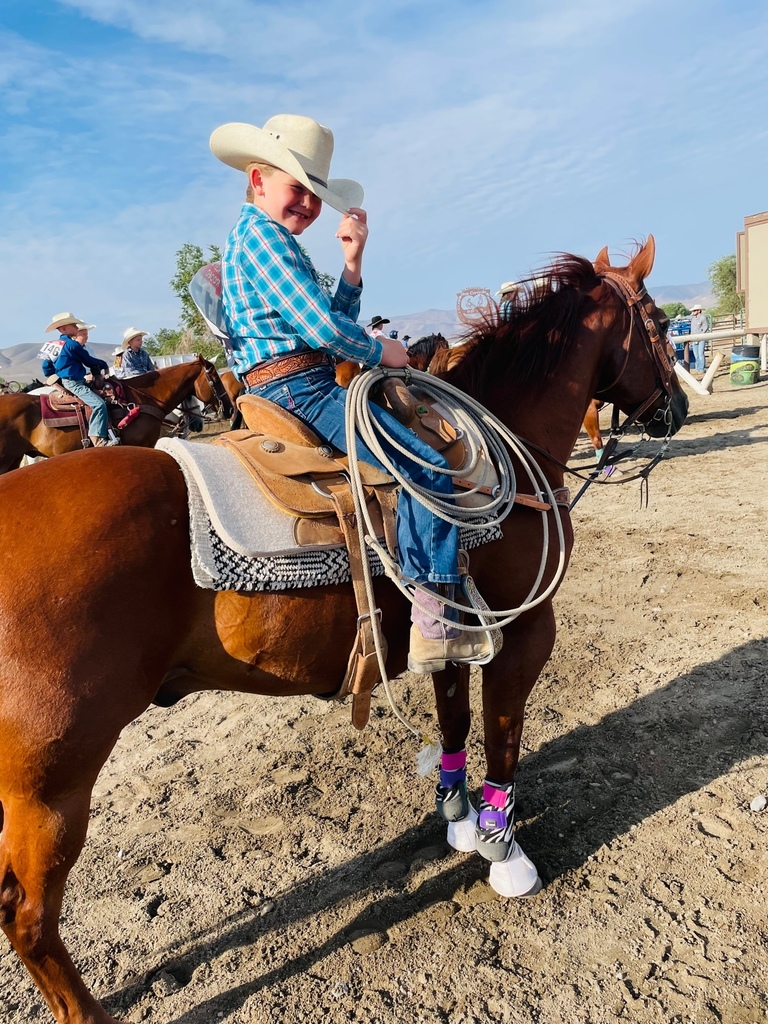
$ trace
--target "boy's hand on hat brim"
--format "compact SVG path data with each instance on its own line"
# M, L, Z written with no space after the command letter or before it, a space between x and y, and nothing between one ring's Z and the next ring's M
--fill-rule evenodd
M336 236L340 240L347 269L353 274L360 274L363 251L368 237L367 214L364 209L352 207L342 218Z

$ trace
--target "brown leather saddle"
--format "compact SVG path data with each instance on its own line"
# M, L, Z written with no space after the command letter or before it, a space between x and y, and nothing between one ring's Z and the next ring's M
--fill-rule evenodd
M87 440L88 434L87 428L90 419L91 409L79 398L65 389L61 384L56 383L52 392L40 395L40 402L42 421L45 426L53 428L80 427L82 438Z
M248 470L266 497L280 509L296 518L295 535L298 543L347 545L351 574L358 610L358 630L344 679L336 697L353 694L352 722L360 730L368 721L371 692L381 678L375 648L372 620L375 610L369 608L364 584L363 561L368 555L361 547L349 478L347 456L327 445L299 419L276 404L253 395L241 395L236 403L248 428L223 435L214 442L231 450ZM439 409L439 404L418 389L408 388L398 379L386 380L378 401L426 442L441 452L452 469L460 469L469 463L470 448L461 430ZM371 465L360 464L365 501L378 537L384 540L394 558L396 551L396 510L399 485L394 478ZM481 503L483 494L493 494L499 482L494 468L479 459L478 464L455 482L457 487L476 492L465 496L469 504Z
M378 612L368 606L363 565L367 555L361 544L348 470L348 456L324 443L307 425L278 405L248 393L237 398L237 405L248 428L225 433L214 442L231 450L244 465L266 497L278 508L295 518L294 535L299 545L347 545L358 614L357 633L343 682L334 697L341 698L353 693L352 723L361 730L369 718L371 692L380 680L372 619ZM454 479L457 503L475 507L485 501L484 495L494 495L500 482L495 468L480 456L472 466L471 453L479 448L477 442L472 445L451 416L451 410L423 392L393 377L383 381L377 400L424 441L441 452L451 469L467 471ZM360 468L366 506L378 538L384 541L393 558L396 553L396 512L399 484L391 475L363 462ZM515 501L543 512L552 507L533 495L517 494ZM567 493L555 492L558 504L567 503Z

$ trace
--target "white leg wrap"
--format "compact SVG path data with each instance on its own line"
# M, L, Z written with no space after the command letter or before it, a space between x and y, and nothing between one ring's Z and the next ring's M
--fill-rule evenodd
M535 895L542 887L542 883L535 866L517 843L513 842L512 848L508 856L504 861L492 863L490 870L489 882L492 888L501 895L507 897L522 897Z
M457 821L448 823L447 840L450 846L461 852L474 852L476 848L476 832L477 812L470 802L468 815L464 818Z

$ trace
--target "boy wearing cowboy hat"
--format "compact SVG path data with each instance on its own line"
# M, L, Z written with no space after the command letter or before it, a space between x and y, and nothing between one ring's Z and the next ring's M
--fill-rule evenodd
M156 366L148 354L143 348L143 338L148 332L141 331L134 327L130 327L124 332L122 344L123 356L118 376L122 379L128 378L156 370Z
M108 413L105 401L85 384L86 370L99 374L108 370L107 362L90 355L85 348L85 340L78 340L78 333L87 340L89 326L70 312L56 315L45 329L46 333L58 328L63 345L61 351L52 368L64 388L79 398L92 409L89 425L89 437L93 447L110 446L120 443L116 440L110 440L108 432ZM50 361L43 363L43 371L49 376Z
M362 288L362 257L368 233L362 186L349 179L329 179L333 142L332 131L309 118L296 115L276 115L261 128L243 123L224 124L213 132L209 145L217 158L247 175L246 201L225 245L221 266L223 315L232 347L236 374L248 391L279 404L301 418L328 443L345 452L345 390L335 383L334 361L353 360L367 365L406 366L407 354L397 339L371 337L357 324ZM458 581L458 530L420 505L403 487L398 506L398 551L403 576L432 586L434 613L442 610L438 587L452 588ZM442 624L414 608L410 664L415 671L439 671L447 660L471 662L488 654L484 638ZM316 221L324 202L343 215L336 235L341 244L345 265L333 298L319 284L314 266L294 240ZM406 477L450 499L453 492L451 477L411 461L384 440L383 447ZM371 414L385 422L387 433L431 466L446 469L445 459L378 406L371 406ZM370 451L360 445L362 459L383 469Z

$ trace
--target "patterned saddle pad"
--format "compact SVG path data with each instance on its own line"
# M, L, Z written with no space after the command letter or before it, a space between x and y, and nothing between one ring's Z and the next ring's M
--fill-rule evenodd
M213 590L276 591L349 582L351 578L348 553L344 545L318 545L299 547L295 538L295 518L279 510L266 498L240 460L226 447L166 437L157 442L156 448L167 453L178 463L187 485L193 577L200 587ZM467 549L501 538L500 527L461 532L461 546ZM374 576L383 574L383 567L374 552L368 550L368 558Z

